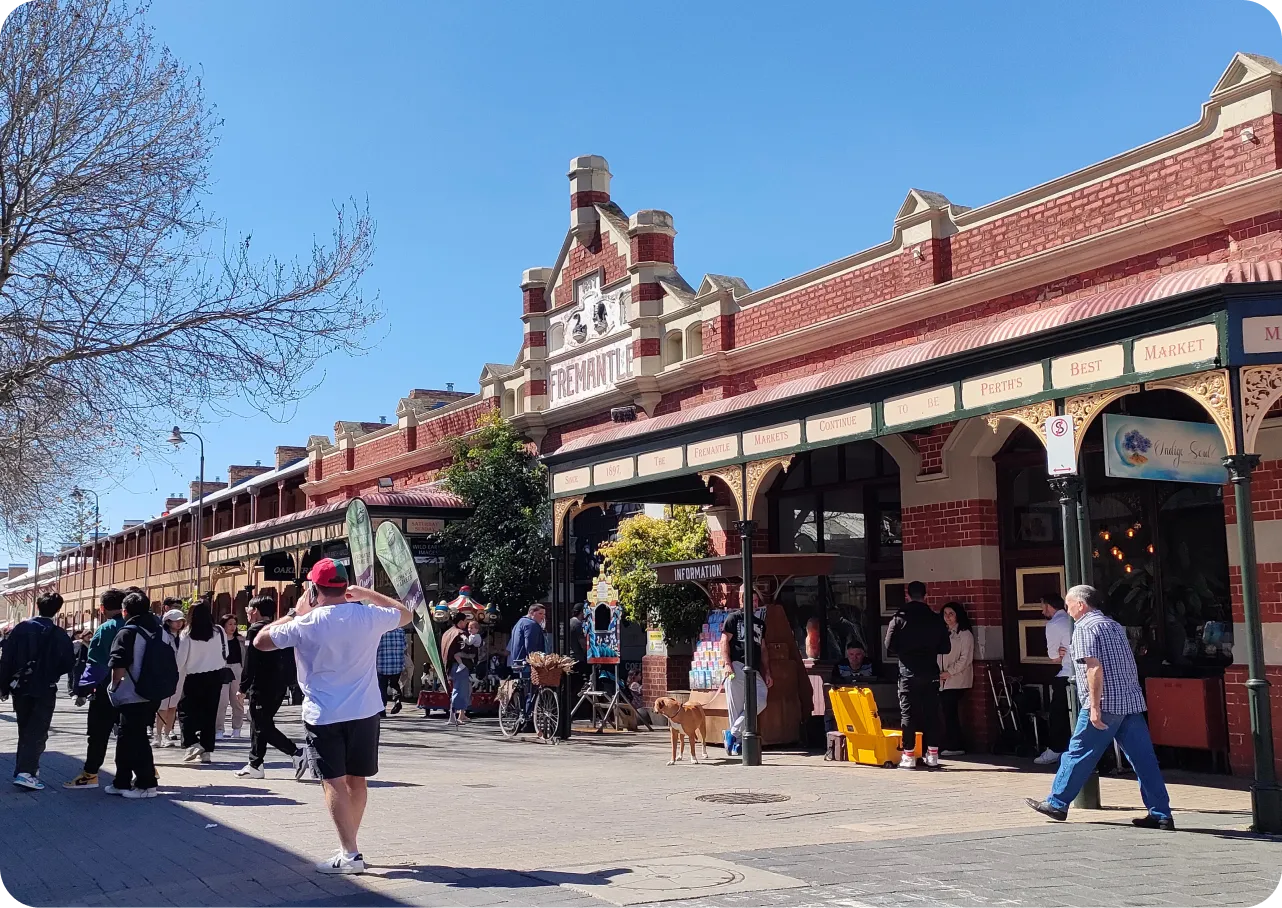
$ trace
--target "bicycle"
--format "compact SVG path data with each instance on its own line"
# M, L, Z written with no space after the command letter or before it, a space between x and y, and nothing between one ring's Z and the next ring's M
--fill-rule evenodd
M498 698L498 711L499 727L503 737L514 738L528 722L532 725L539 739L555 744L559 744L560 706L557 688L538 685L532 685L535 689L530 714L525 711L531 684L528 666L523 666L517 676L504 682L500 689Z

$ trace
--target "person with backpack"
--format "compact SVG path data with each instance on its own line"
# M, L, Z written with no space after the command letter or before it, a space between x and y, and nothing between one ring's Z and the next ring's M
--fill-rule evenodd
M108 669L108 660L115 637L126 622L121 613L126 591L112 587L101 593L99 605L102 620L91 639L86 658L86 666L77 681L76 698L90 697L87 715L87 746L86 759L81 772L74 778L62 784L65 789L95 789L99 787L98 773L105 759L111 733L118 720L118 714L109 697L110 673Z
M220 696L223 686L233 675L227 664L227 642L225 632L215 623L209 598L203 597L191 607L188 626L180 641L177 659L179 672L184 676L183 694L178 707L182 733L182 743L185 748L184 762L212 763Z
M77 631L72 635L73 657L73 670L67 675L67 690L69 696L74 696L77 683L87 663L88 647L91 635L88 631ZM83 705L83 702L76 705Z
M121 795L132 800L158 796L158 784L149 731L161 702L172 695L177 686L179 673L172 639L152 611L149 598L140 591L129 593L123 602L127 620L125 626L116 636L109 659L111 674L109 696L121 715L117 741L115 778L104 790L107 794Z
M74 655L70 638L52 619L63 606L63 599L56 591L40 595L37 601L38 615L20 622L11 632L0 656L0 699L12 695L18 730L18 740L13 785L37 791L46 787L38 778L40 758L44 752L55 707L58 680L73 669Z

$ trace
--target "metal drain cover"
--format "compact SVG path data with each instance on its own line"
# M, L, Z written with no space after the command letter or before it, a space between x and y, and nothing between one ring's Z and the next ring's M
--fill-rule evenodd
M721 804L742 805L763 804L785 802L790 800L790 796L777 793L740 791L742 792L718 792L696 796L696 801Z

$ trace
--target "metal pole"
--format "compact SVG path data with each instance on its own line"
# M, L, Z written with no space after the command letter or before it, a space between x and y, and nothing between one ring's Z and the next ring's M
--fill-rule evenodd
M1070 588L1086 581L1085 570L1089 556L1089 540L1080 519L1083 506L1083 481L1077 474L1051 478L1050 485L1058 493L1062 513L1064 556L1066 585ZM1073 806L1082 809L1099 809L1101 805L1098 773L1092 772L1073 802ZM1074 679L1070 679L1067 687L1070 727L1075 729L1081 710L1081 706Z
M193 432L188 434L196 435L200 443L199 490L196 511L194 541L195 594L198 599L201 592L201 555L200 548L203 531L203 506L205 454L203 437Z
M1254 759L1254 783L1251 788L1252 800L1253 830L1260 833L1282 834L1282 788L1278 784L1275 768L1269 682L1266 675L1257 575L1257 560L1251 490L1251 472L1260 464L1260 457L1254 453L1225 456L1223 462L1234 488L1237 531L1240 553L1244 626L1248 673L1247 688Z
M756 671L754 667L756 659L754 626L755 620L752 562L752 540L756 527L756 520L741 520L735 524L740 533L743 588L741 603L744 617L743 631L744 637L744 734L740 745L742 764L746 766L760 766L762 761L761 746L757 723Z

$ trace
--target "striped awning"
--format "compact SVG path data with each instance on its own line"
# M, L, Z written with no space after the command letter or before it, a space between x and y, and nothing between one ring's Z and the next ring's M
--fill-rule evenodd
M640 437L666 429L715 418L891 372L935 359L971 351L1049 331L1111 313L1225 283L1245 283L1282 280L1282 260L1257 263L1223 263L1175 272L1120 287L1113 286L1091 295L1017 315L1000 318L968 328L943 330L929 338L869 354L825 371L736 396L651 418L618 425L568 441L556 453L567 453L618 440Z

